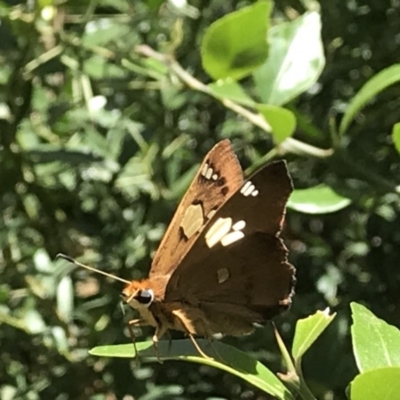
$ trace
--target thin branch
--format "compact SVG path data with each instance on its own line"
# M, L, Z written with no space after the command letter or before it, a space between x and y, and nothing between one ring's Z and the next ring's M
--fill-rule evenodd
M140 45L135 48L137 53L147 57L155 59L161 62L182 81L189 87L195 90L200 91L209 95L215 97L211 90L203 83L195 78L182 68L180 64L168 54L163 54L158 52L146 45ZM298 154L307 154L307 155L319 158L325 158L331 156L334 151L331 149L325 150L304 143L292 138L288 138L283 143L279 145L279 149L278 153L282 154L290 152ZM243 117L266 132L271 133L271 127L261 114L253 112L233 101L229 99L225 99L215 98L220 101L226 108L230 109Z

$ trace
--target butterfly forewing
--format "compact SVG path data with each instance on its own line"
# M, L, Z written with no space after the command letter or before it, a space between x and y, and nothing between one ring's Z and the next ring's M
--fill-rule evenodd
M213 216L221 207L243 184L243 173L237 158L232 149L229 140L223 140L211 149L204 159L195 177L180 204L162 240L153 260L150 272L150 278L161 277L167 277L176 269L196 240L200 233Z
M294 268L287 260L287 250L279 236L283 224L286 204L292 189L292 185L284 162L280 161L268 165L257 172L240 186L235 194L231 196L212 218L167 284L165 301L181 301L199 308L203 311L208 322L208 329L213 333L218 332L236 335L252 332L252 322L259 322L272 317L290 305L294 281Z

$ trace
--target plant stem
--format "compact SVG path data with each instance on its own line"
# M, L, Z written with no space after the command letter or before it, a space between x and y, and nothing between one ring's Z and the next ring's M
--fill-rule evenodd
M222 103L227 108L232 110L263 130L270 133L272 128L261 114L253 112L229 99L222 99L214 96L208 86L195 78L182 68L180 64L169 55L160 53L146 45L140 45L135 48L136 52L144 56L155 59L161 62L182 81L189 87L195 90L200 91L214 97ZM279 145L278 154L292 153L299 154L306 154L313 157L320 158L325 158L331 156L333 151L332 149L324 150L304 143L292 138L287 138L284 142Z

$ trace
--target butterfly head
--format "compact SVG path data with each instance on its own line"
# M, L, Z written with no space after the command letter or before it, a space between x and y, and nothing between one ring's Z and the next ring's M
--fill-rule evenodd
M132 281L123 289L122 294L123 299L127 303L132 307L136 309L140 309L144 307L149 307L154 300L154 293L153 289L149 288L144 282Z

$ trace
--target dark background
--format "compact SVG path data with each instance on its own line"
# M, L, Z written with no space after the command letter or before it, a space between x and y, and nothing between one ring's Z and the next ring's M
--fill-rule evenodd
M221 138L229 137L245 169L257 161L254 150L265 155L274 145L267 135L204 94L188 90L168 74L154 80L134 50L135 45L145 43L162 52L167 50L182 21L182 42L175 52L179 63L200 81L210 81L200 65L199 42L210 23L249 2L193 1L185 16L164 3L158 10L156 1L112 1L67 1L52 8L57 17L49 23L45 21L44 2L0 1L0 202L2 214L0 222L0 399L7 399L213 399L264 399L269 398L233 376L210 368L181 362L135 366L132 360L101 359L87 355L87 350L97 345L129 342L124 317L119 306L121 284L82 270L74 270L66 263L53 262L56 254L62 252L129 280L147 275L151 257L193 173L205 153ZM377 316L399 327L400 255L399 198L394 189L400 170L399 156L391 141L391 127L399 120L398 86L393 86L377 97L358 117L332 157L323 159L291 155L285 155L297 189L325 183L354 200L349 207L330 215L305 215L289 210L284 236L297 272L298 284L292 310L276 320L287 346L291 345L295 321L328 306L338 313L334 322L304 358L305 377L319 399L345 399L345 388L357 372L351 349L349 301L365 303ZM316 129L298 129L296 139L323 149L331 148L330 117L339 122L347 103L370 77L398 61L400 34L400 4L395 1L321 1L322 37L327 63L317 84L292 104ZM275 371L284 371L269 323L247 338L223 340L252 354ZM272 19L276 23L306 11L300 1L277 1ZM90 111L91 96L104 96L107 102L102 112ZM142 330L143 339L153 332Z

